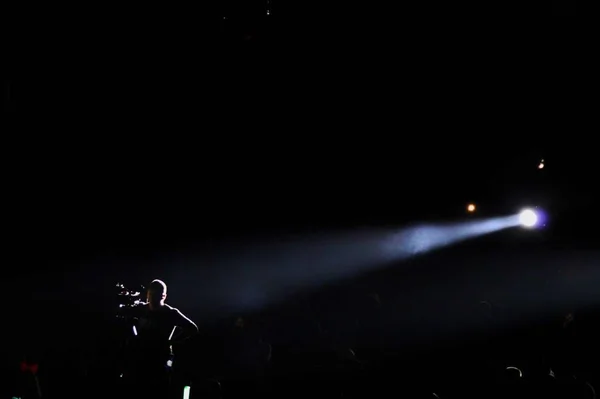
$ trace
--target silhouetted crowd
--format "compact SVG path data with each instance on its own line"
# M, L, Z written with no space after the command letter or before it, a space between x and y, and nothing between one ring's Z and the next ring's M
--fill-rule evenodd
M403 312L411 311L408 303L405 309L393 309L377 292L356 296L343 306L326 298L297 298L284 305L264 312L229 316L200 326L201 333L178 349L173 369L172 397L182 397L184 386L190 386L190 398L234 398L255 395L263 397L291 398L313 396L332 398L396 397L417 398L594 398L600 375L597 358L597 328L593 312L559 314L536 323L529 321L508 325L502 320L510 311L485 300L467 308L480 323L475 332L464 331L451 336L433 334L431 330L402 326ZM64 353L64 359L26 357L11 372L18 377L3 386L3 397L20 398L61 397L115 397L121 390L121 367L126 345L123 335L126 326L111 325L113 334L102 343L95 343L76 353ZM389 318L390 311L400 318Z

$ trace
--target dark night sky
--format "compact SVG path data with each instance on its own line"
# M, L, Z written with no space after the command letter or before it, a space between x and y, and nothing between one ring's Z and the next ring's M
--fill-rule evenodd
M467 200L489 203L492 212L512 211L516 198L537 198L551 191L553 206L565 207L564 189L585 204L595 171L584 140L591 107L586 98L585 26L575 26L567 14L554 17L550 8L537 3L513 3L477 10L467 3L450 7L439 4L412 6L398 12L386 6L354 7L280 5L270 22L233 3L223 11L208 5L200 17L175 18L181 10L166 10L156 24L157 10L147 9L148 18L132 18L125 10L118 14L96 12L74 22L13 31L20 44L15 47L8 128L13 132L9 168L15 230L20 232L16 241L61 249L61 242L76 242L82 256L127 248L168 246L205 237L276 228L306 228L399 223L409 220L454 216ZM536 176L535 164L541 158L549 159L545 177ZM253 40L243 42L236 33L250 31ZM225 26L218 13L230 15Z

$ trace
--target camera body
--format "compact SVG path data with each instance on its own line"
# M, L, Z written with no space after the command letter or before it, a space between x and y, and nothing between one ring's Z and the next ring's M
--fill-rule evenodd
M115 287L116 289L116 300L118 305L117 308L117 317L121 318L125 318L121 311L125 308L131 308L139 305L143 302L142 299L142 294L145 290L144 286L140 285L138 289L130 289L126 287L123 283L117 283Z

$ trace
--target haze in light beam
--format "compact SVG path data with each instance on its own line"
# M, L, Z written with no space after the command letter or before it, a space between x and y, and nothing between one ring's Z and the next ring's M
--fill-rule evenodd
M503 217L490 219L484 219L465 223L421 225L406 229L401 231L389 238L386 246L386 250L393 258L400 259L404 259L416 255L421 254L450 245L472 238L481 236L508 228L518 226L520 223L518 216Z
M184 285L197 278L211 289L199 293L198 302L210 302L213 306L217 304L223 308L234 309L259 307L282 298L298 291L315 287L341 279L350 278L386 264L422 254L467 240L519 225L518 214L513 216L454 223L417 225L409 228L394 230L373 229L304 237L292 237L284 242L272 242L260 245L253 245L238 253L230 252L227 258L213 259L220 266L208 276L192 276L190 267L186 268L189 272L178 277Z

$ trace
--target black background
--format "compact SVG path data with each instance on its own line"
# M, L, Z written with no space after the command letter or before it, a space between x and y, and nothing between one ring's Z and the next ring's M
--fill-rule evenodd
M103 253L186 245L207 239L263 231L365 225L392 225L413 220L459 217L468 201L481 203L488 214L510 213L528 201L583 215L593 208L595 157L592 132L591 58L585 5L572 2L446 3L441 2L393 4L277 2L222 2L186 8L174 6L48 7L14 11L8 25L10 74L5 81L7 178L11 235L18 247L47 246L67 258L61 242L87 258ZM542 157L548 162L544 172L535 168Z

